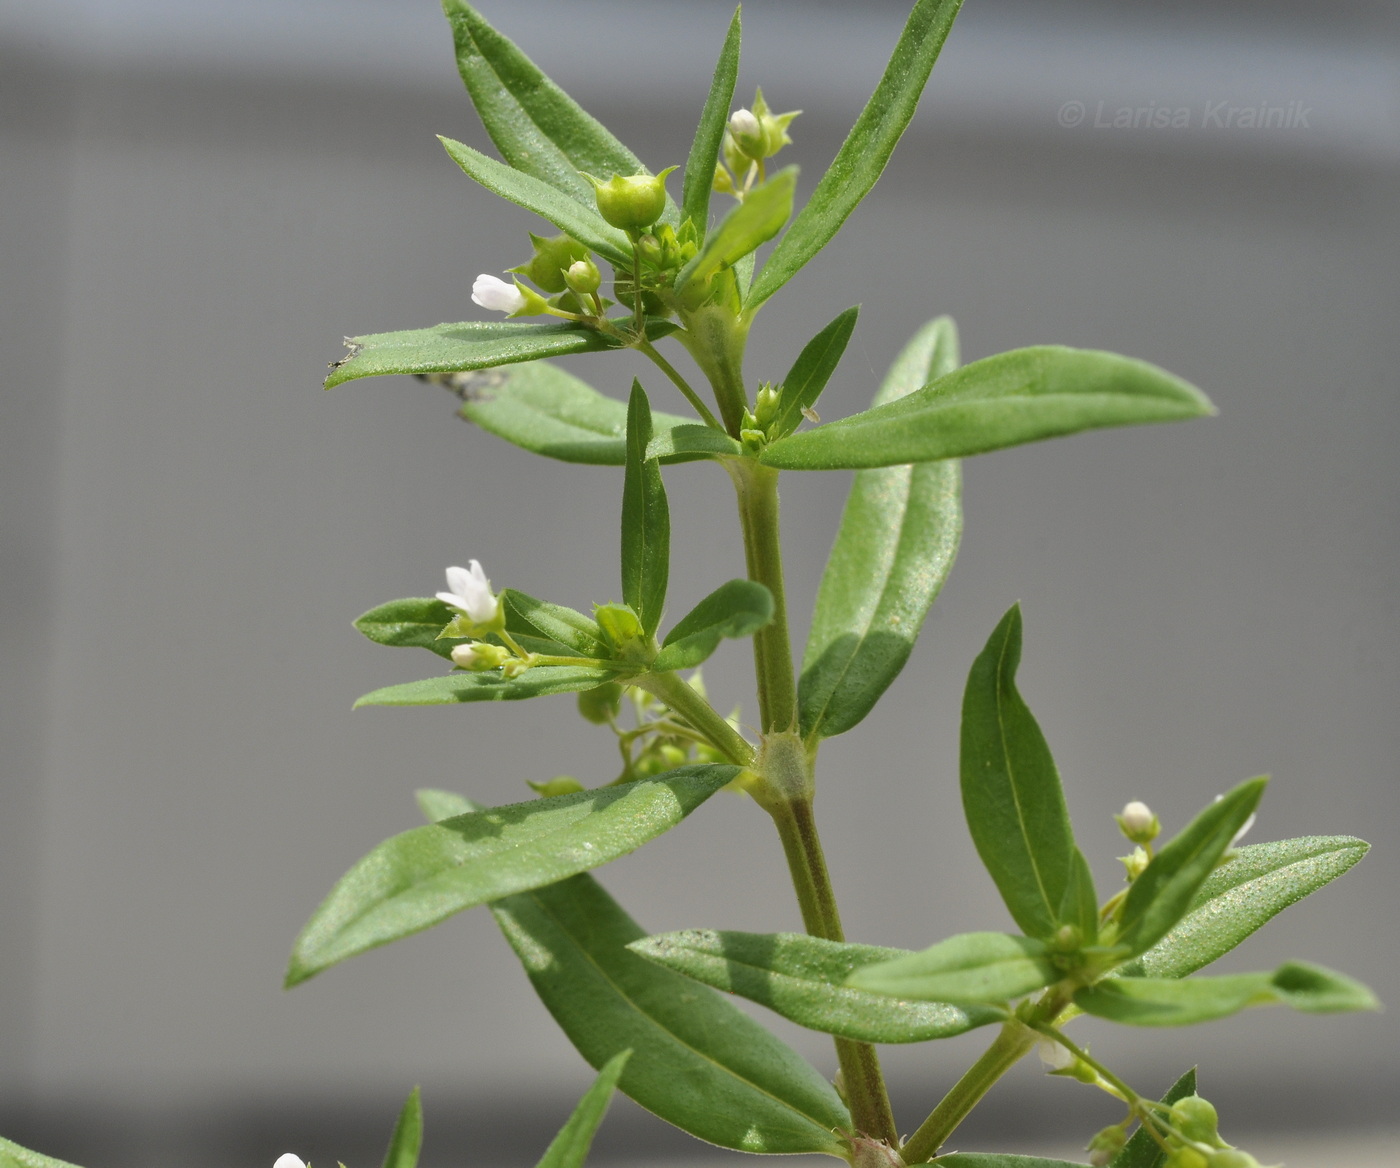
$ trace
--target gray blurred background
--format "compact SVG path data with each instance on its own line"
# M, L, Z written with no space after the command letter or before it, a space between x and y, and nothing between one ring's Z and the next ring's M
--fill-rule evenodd
M484 911L342 966L289 995L278 987L291 939L335 879L376 841L417 822L412 790L443 785L497 804L526 797L525 778L610 778L614 748L561 698L503 708L350 711L359 693L438 670L426 654L371 647L348 621L381 600L436 591L445 565L479 557L495 581L579 607L616 598L617 473L536 461L457 420L447 394L404 378L318 388L345 335L484 316L468 300L472 277L525 259L533 218L474 187L441 152L436 132L486 145L454 71L449 34L435 4L365 0L0 0L0 603L0 1133L87 1165L263 1164L288 1147L317 1162L375 1163L404 1092L423 1084L432 1163L532 1163L592 1074L551 1024ZM1011 600L1026 608L1024 688L1052 743L1101 886L1118 878L1112 810L1143 797L1172 829L1216 793L1260 771L1275 775L1253 839L1354 832L1379 846L1354 873L1278 920L1226 964L1255 969L1295 956L1344 968L1400 1003L1395 943L1400 759L1395 340L1400 317L1400 14L1392 3L1098 3L968 0L916 118L881 183L828 251L763 312L750 349L750 377L779 378L810 333L853 302L867 307L821 410L830 419L862 408L897 345L934 313L957 317L968 359L1042 341L1115 349L1160 363L1204 387L1222 410L1212 421L1089 435L988 456L968 464L964 549L915 655L879 712L823 750L820 813L851 938L910 946L1008 921L964 834L956 792L956 714L966 666ZM1145 1090L1159 1090L1195 1059L1231 1134L1304 1163L1400 1163L1384 1137L1342 1156L1339 1135L1392 1126L1400 1079L1396 1014L1321 1019L1260 1010L1198 1031L1122 1033L1085 1021L1080 1036ZM655 168L682 161L730 10L726 2L482 1L482 9ZM724 795L666 839L606 869L601 878L647 929L798 927L773 829L751 803ZM903 6L750 0L740 96L761 83L776 109L804 108L789 153L810 190L883 67ZM711 465L668 470L675 528L674 613L743 568L727 479ZM1017 1145L1042 1128L1069 1149L1118 1115L1106 1099L1021 1067L957 1141L963 1148ZM793 610L809 611L847 478L790 474L782 496ZM907 1130L987 1038L892 1050L888 1068ZM599 1142L602 1156L695 1160L709 1151L620 1101ZM636 372L665 409L668 389L639 362L608 356L574 368L616 396ZM717 701L745 703L746 652L731 645L705 668ZM1179 128L1113 128L1121 108L1170 111ZM1229 126L1261 104L1293 110L1282 128ZM831 1074L827 1040L774 1024Z

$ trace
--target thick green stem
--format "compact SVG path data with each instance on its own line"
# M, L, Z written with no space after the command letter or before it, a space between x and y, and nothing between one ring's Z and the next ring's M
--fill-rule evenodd
M749 404L742 371L743 359L747 338L747 326L740 323L734 312L714 304L683 314L684 328L674 336L690 353L711 384L725 429L732 437L739 439L744 413Z
M810 799L800 798L793 800L780 798L765 804L774 818L783 846L807 933L840 943L845 937L816 827ZM841 1038L834 1039L845 1090L857 1134L897 1144L897 1130L877 1054L872 1045Z
M987 1050L959 1080L924 1122L900 1149L901 1157L907 1165L921 1164L931 1159L956 1128L986 1093L1015 1063L1032 1049L1038 1038L1036 1032L1014 1018L1006 1023L997 1038Z
M727 461L737 492L749 578L766 586L774 599L774 619L753 637L761 730L766 734L791 730L796 726L796 689L786 610L779 526L778 472L751 459Z
M754 763L754 750L703 697L673 672L644 674L633 680L633 684L657 697L674 711L682 716L733 763L747 767Z

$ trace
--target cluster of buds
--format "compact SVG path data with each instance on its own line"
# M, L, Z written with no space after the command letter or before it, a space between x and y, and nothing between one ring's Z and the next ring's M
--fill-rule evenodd
M760 450L773 436L770 431L777 419L781 396L781 389L768 383L762 383L756 394L753 409L744 411L741 426L740 438L746 447L755 451Z
M624 783L646 778L693 763L721 763L726 761L719 751L692 738L690 726L678 715L653 696L640 689L629 688L626 692L633 707L635 726L625 729L616 724L624 691L620 685L609 684L579 695L579 711L588 721L610 725L617 735L624 762L622 771L614 782ZM695 670L687 683L704 697L705 692L700 670ZM737 730L737 712L728 720Z
M731 194L740 200L756 179L762 180L767 159L775 155L792 141L787 131L791 121L803 111L774 114L769 108L759 88L751 109L742 108L734 112L727 123L721 150L723 162L716 165L713 187L717 192Z
M479 561L470 559L468 568L453 566L446 570L448 590L436 593L438 599L459 610L459 614L439 635L443 638L501 636L505 630L505 614L500 599L495 595ZM474 672L485 672L499 669L507 677L517 676L529 666L529 661L506 646L479 639L452 647L451 658L455 666Z
M693 224L687 219L678 230L669 224L657 224L636 239L636 274L619 269L615 277L614 289L618 302L635 309L636 281L640 281L643 311L651 315L667 315L668 309L663 294L674 282L679 270L700 251L698 234Z
M607 303L596 295L601 283L601 274L585 246L565 235L542 237L530 234L534 252L529 261L508 270L516 277L509 283L493 275L481 274L473 284L472 300L479 306L511 316L554 315L568 319L595 318L602 315ZM522 283L518 276L528 277L548 297Z
M1167 1119L1168 1130L1165 1141L1168 1151L1165 1168L1262 1168L1255 1157L1228 1144L1219 1137L1217 1112L1213 1105L1197 1094L1179 1100L1171 1106Z

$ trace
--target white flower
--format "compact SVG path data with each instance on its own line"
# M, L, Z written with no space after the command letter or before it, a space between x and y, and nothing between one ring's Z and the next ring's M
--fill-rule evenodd
M1041 1064L1049 1071L1062 1070L1070 1066L1074 1061L1074 1055L1069 1050L1058 1043L1048 1039L1042 1039L1038 1044L1037 1049Z
M1132 801L1125 805L1120 817L1123 827L1130 835L1143 834L1151 829L1154 817L1150 808L1144 803L1140 801Z
M478 561L473 559L469 563L469 568L454 566L447 568L446 575L449 590L436 593L438 599L465 612L475 624L489 624L497 618L499 608L498 601L492 592L490 582Z
M307 1168L303 1161L296 1155L290 1152L282 1154L274 1163L273 1168Z
M474 282L471 299L478 305L489 310L513 314L525 309L527 303L526 298L513 283L508 283L493 275L481 273Z

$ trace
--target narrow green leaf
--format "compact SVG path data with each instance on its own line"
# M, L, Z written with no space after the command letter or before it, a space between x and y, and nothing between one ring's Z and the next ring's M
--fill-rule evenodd
M1069 877L1058 915L1060 921L1077 929L1084 945L1093 946L1098 939L1099 905L1090 867L1081 850L1075 845L1071 858Z
M1190 1025L1230 1016L1250 1006L1283 1004L1304 1012L1323 1013L1375 1010L1380 1007L1373 994L1361 983L1324 968L1291 961L1271 972L1177 979L1109 977L1076 992L1074 1001L1084 1012L1129 1025L1156 1027Z
M292 986L351 956L423 930L460 911L503 896L554 882L612 861L672 828L740 771L736 766L694 765L624 785L536 800L467 814L396 835L369 852L338 883L306 925L293 950L285 982Z
M765 448L760 461L779 468L813 470L872 467L967 456L1097 428L1189 419L1214 413L1209 401L1196 388L1153 365L1110 353L1053 346L1043 346L1010 351L963 366L899 400L775 441Z
M439 656L450 659L451 648L459 639L439 639L439 634L457 615L457 611L436 598L405 598L376 606L355 620L354 627L370 640L378 644L394 647L418 647L427 649Z
M32 1151L10 1141L0 1138L0 1168L75 1168L73 1164Z
M667 634L661 651L651 667L654 672L661 672L694 667L710 656L723 638L740 638L750 636L772 620L774 608L772 595L765 586L746 579L736 579L727 582L706 597Z
M931 70L959 8L961 0L917 0L878 85L815 191L763 268L744 306L748 316L823 248L878 179L915 110Z
M1051 962L1048 947L1033 938L990 932L958 934L927 949L854 971L847 980L847 985L884 994L926 1001L962 1003L997 1003L1020 997L1058 981L1062 975Z
M699 253L680 270L674 284L674 295L683 297L686 286L693 282L703 287L718 273L733 266L743 257L750 254L778 233L791 215L798 167L792 166L780 171L763 184L750 190L741 203L736 204L707 236Z
M1205 966L1228 952L1279 912L1347 871L1365 855L1370 845L1351 836L1304 837L1240 847L1233 858L1215 869L1198 891L1186 915L1135 961L1116 970L1117 976L1182 977Z
M691 221L703 236L708 226L709 207L714 175L733 96L740 58L741 26L741 10L736 8L728 29L684 170L682 197L682 217Z
M1246 781L1198 814L1178 835L1162 848L1133 883L1124 902L1117 941L1134 957L1151 947L1185 916L1202 886L1258 804L1268 780L1262 777Z
M344 338L350 353L335 363L324 384L327 389L363 377L402 374L427 374L490 369L481 377L481 384L488 387L502 380L497 366L555 356L612 348L615 344L596 330L568 322L538 324L510 321L444 323L433 327Z
M1077 852L1058 772L1041 730L1014 685L1021 652L1021 614L1017 604L1004 616L971 669L963 700L960 761L962 799L969 829L978 852L1017 925L1029 936L1048 938L1058 927Z
M538 600L517 590L506 588L500 594L505 609L507 630L518 636L534 635L559 644L586 657L605 657L600 629L594 620L573 609Z
M628 1050L622 1050L604 1065L594 1083L586 1093L538 1163L537 1168L583 1168L595 1134L610 1105L613 1093L632 1052Z
M856 969L907 955L907 951L876 946L843 944L798 933L758 934L727 931L689 930L652 936L632 943L629 948L654 962L718 989L750 999L805 1027L857 1041L880 1043L911 1043L949 1037L1004 1019L1004 1012L992 1008L898 999L847 986L846 980Z
M513 169L466 145L449 138L439 136L448 154L466 174L488 190L544 218L568 235L617 266L630 267L632 260L632 246L625 234L607 223L593 206L581 204L548 183L526 172Z
M417 1168L422 1143L423 1119L420 1088L415 1086L402 1108L394 1128L384 1161L383 1168Z
M617 676L617 670L594 666L537 665L515 678L505 678L499 672L479 673L459 671L443 676L381 688L364 695L355 702L355 707L380 706L449 705L461 702L519 700L590 689Z
M1163 1168L1167 1154L1147 1130L1140 1127L1111 1162L1109 1168ZM1187 1096L1196 1094L1196 1072L1193 1068L1182 1075L1162 1097L1161 1102L1168 1106Z
M549 362L540 361L508 368L492 369L453 380L453 389L464 398L460 415L488 432L529 451L567 462L621 466L625 464L627 404L599 393L584 382ZM654 433L649 453L664 463L688 461L720 454L740 455L742 448L729 436L686 417L659 412L653 414Z
M422 814L430 823L437 823L443 820L486 809L457 793L441 789L425 788L415 791L415 797Z
M627 450L622 511L622 593L624 602L637 614L647 637L653 636L659 624L665 601L669 571L669 511L658 461L648 456L648 447L652 437L652 423L649 404L639 381L634 379L628 407Z
M833 548L822 578L799 678L799 728L804 737L829 737L849 730L864 718L905 665L927 614L954 562L962 528L960 467L952 460L911 466L870 469L856 473ZM897 357L876 395L876 403L896 400L957 365L957 335L950 318L941 318L924 327Z
M605 179L615 172L626 176L646 170L635 155L530 61L516 45L492 27L464 0L444 0L443 9L452 27L460 74L488 133L510 167L540 180L590 210L596 207L593 190L579 174L583 170ZM675 206L669 204L665 221L676 223Z
M491 909L547 1008L582 1055L597 1068L624 1048L634 1052L618 1083L622 1091L666 1121L710 1143L754 1153L843 1153L837 1130L850 1130L851 1118L830 1084L812 1066L719 994L649 962L626 948L646 934L591 876L584 875L496 902Z
M770 432L776 437L784 436L797 429L804 417L803 410L813 407L839 363L855 326L860 306L854 306L842 313L824 328L805 346L782 383L777 418Z

